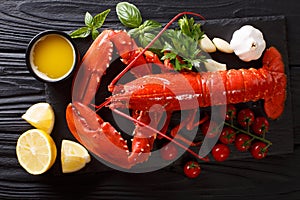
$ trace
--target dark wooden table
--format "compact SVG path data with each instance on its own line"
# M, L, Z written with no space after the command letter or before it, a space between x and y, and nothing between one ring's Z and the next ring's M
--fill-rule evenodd
M25 199L65 198L70 197L78 198L117 199L160 199L165 198L176 199L191 198L205 199L300 199L300 174L299 170L300 160L299 113L300 99L300 42L299 38L300 34L299 18L300 3L295 0L284 1L276 0L256 0L250 1L234 0L170 1L166 0L132 1L141 11L144 19L154 19L158 21L167 21L181 11L191 11L200 13L208 19L215 19L282 15L286 18L288 59L290 74L290 88L292 96L294 147L294 153L270 156L263 160L259 161L249 158L229 161L222 163L213 163L203 164L204 170L200 177L194 180L187 179L182 173L169 168L142 174L125 173L108 169L102 172L85 172L63 175L50 172L40 176L33 176L26 173L19 165L16 158L15 147L19 135L30 127L21 117L27 108L34 103L46 100L45 84L35 80L29 73L25 64L25 51L28 43L33 36L46 29L53 29L65 31L73 30L83 25L83 17L86 11L95 14L109 8L113 10L104 24L104 28L121 27L115 12L115 5L120 1L105 0L101 1L91 0L82 1L76 0L72 1L64 0L57 1L43 0L36 1L30 0L0 1L0 135L0 199L12 199L16 198Z

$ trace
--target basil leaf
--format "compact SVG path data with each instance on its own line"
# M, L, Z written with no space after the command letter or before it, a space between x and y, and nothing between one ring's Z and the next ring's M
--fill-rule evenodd
M143 42L140 41L141 44L144 44L141 46L146 47L156 36L156 34L150 33L144 33L143 38ZM163 46L159 40L156 40L152 46L150 47L152 48L161 49Z
M86 12L84 20L86 26L78 29L69 34L71 37L72 38L84 38L92 34L92 38L95 39L96 39L99 34L98 30L97 29L101 27L103 24L107 16L110 11L110 9L108 9L100 13L93 17L89 12Z
M139 35L139 42L142 47L143 47L147 46L148 42L144 40L144 36L143 35Z
M161 29L161 26L154 25L151 25L143 27L143 32L150 32L154 34L158 34Z
M138 38L139 45L143 47L146 47L155 37L158 33L161 28L161 24L153 20L146 20L146 21L137 28L136 28L129 30L128 34L133 38L136 39ZM162 45L160 41L158 39L152 46L151 48L162 48Z
M129 35L133 38L137 38L138 37L140 33L138 28L133 28L135 29L130 29L128 32Z
M116 9L117 15L121 23L125 26L131 28L136 28L140 26L142 22L142 19L141 14L137 7L134 5L127 2L121 2L117 4Z
M92 15L88 12L86 12L85 17L84 21L85 19L85 25L88 27L92 27L93 25L93 19Z
M101 27L103 24L106 18L110 11L110 9L108 9L102 12L103 13L97 14L95 17L94 15L93 21L93 25L95 29L96 27L96 29Z
M152 20L146 20L143 24L143 26L148 27L149 26L154 28L155 27L161 27L162 26L159 22Z
M70 34L71 38L83 38L87 37L90 33L91 31L89 27L82 27L74 31Z
M95 29L92 29L92 39L94 40L98 37L99 33L97 29L93 28Z
M146 47L153 39L153 38L156 36L150 33L146 33L144 34L139 36L139 41L142 47ZM153 44L152 47L153 48L155 48Z

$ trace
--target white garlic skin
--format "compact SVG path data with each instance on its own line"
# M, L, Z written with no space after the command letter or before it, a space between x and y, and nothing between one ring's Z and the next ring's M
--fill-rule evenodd
M263 35L261 31L257 29L250 25L245 25L239 29L234 32L232 38L230 42L230 45L233 49L235 54L242 60L248 62L252 60L256 60L260 58L262 54L266 47L266 43L263 37Z

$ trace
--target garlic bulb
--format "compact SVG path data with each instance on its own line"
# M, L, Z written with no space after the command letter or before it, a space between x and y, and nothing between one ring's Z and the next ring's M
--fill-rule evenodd
M252 60L256 60L260 58L266 46L266 43L263 37L263 35L261 31L257 29L250 25L246 25L235 31L230 42L230 45L233 49L235 54L242 60L247 62Z

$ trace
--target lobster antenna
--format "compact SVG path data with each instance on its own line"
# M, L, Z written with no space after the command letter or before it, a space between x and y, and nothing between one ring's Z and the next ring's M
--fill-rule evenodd
M201 15L197 13L191 12L181 12L171 19L166 25L155 37L138 55L117 75L112 81L108 87L110 91L112 91L116 83L131 67L132 69L133 64L149 49L154 43L172 24L176 20L180 17L184 15L193 15L205 20L205 18Z
M99 105L91 105L96 109L95 112L97 112L102 108L106 106L111 102L111 98L109 98L111 97L107 98L104 102Z
M206 157L204 158L194 152L185 146L168 136L155 129L148 125L126 114L116 109L112 109L112 111L113 111L121 116L122 116L138 124L147 128L152 131L169 140L170 141L174 142L177 145L187 151L194 156L200 159L201 160L208 162L209 161L208 157Z

